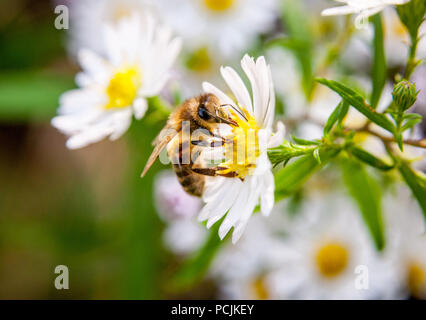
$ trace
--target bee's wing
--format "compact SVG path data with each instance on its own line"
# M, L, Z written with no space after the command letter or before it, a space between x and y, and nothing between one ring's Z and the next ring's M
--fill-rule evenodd
M178 134L178 132L174 130L170 130L166 126L160 133L157 137L155 141L155 147L147 162L143 171L141 177L144 177L147 171L148 171L155 161L164 147Z

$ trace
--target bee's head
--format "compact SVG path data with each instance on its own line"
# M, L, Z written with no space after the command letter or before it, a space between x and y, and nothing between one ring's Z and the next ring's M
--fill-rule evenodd
M194 117L201 126L206 127L219 123L224 123L232 125L237 127L237 123L229 117L228 113L225 108L225 106L221 105L219 99L213 94L208 93L200 96L198 100L198 105L193 109Z

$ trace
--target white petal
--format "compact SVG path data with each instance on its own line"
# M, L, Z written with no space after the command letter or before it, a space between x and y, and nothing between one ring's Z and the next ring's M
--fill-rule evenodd
M222 76L230 89L239 103L250 112L251 115L253 115L253 108L250 95L244 83L235 70L230 67L222 67L220 71L221 71Z
M358 13L359 11L359 9L349 6L338 6L340 7L329 8L322 11L321 14L322 16L341 15L345 15L349 14Z
M254 113L256 120L260 126L265 127L265 117L268 112L268 109L271 105L270 89L269 72L269 68L266 64L265 58L263 56L259 57L256 61L252 58L247 55L245 55L241 61L241 65L249 80L252 88L253 98L253 107Z
M147 110L147 106L148 107L146 99L140 98L139 98L135 100L133 104L133 107L135 118L139 120L140 119L144 116Z
M281 145L284 139L285 133L285 128L284 124L280 121L278 121L276 125L276 131L269 139L267 144L267 148L273 148L278 146Z
M122 136L127 130L129 127L131 123L132 117L132 111L130 107L129 107L125 109L114 113L112 121L113 123L113 131L110 136L110 140L115 140Z
M219 236L222 240L234 225L236 221L238 221L240 217L244 212L244 208L249 199L249 190L247 185L243 184L242 188L238 191L238 195L224 221L219 229Z
M99 125L95 127L78 134L72 136L67 140L66 144L67 148L72 149L76 149L84 147L92 143L98 142L106 137L111 134L112 128L105 124L101 126Z
M108 77L111 70L109 65L107 61L95 53L89 50L85 49L81 49L78 53L78 60L86 75L88 77L99 83L104 83Z
M264 176L263 179L262 185L263 185L261 197L261 211L264 216L268 216L271 212L274 204L274 189L275 191L274 177L271 171L267 171Z
M58 116L54 117L51 121L52 126L53 126L62 132L66 134L73 134L82 130L86 126L95 121L100 117L101 117L104 111L99 109L91 109L84 112L73 114Z
M205 93L211 93L217 96L218 97L222 104L230 104L234 106L236 106L235 102L228 96L219 89L213 85L207 82L203 82L202 86Z

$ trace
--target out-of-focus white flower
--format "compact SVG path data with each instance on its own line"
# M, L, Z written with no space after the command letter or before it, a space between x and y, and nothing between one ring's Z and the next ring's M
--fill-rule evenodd
M200 94L200 84L204 81L215 82L220 80L220 76L217 72L221 65L223 59L219 58L212 48L209 48L204 46L204 47L197 48L186 52L181 55L181 63L175 70L172 80L175 85L179 88L182 96L186 97L195 96Z
M411 192L406 186L400 186L393 192L388 194L384 202L387 215L386 216L388 222L387 229L387 246L392 248L391 256L393 265L398 266L399 276L393 281L400 281L401 291L402 296L407 298L411 296L420 299L426 299L426 243L424 217L418 204L412 199Z
M281 239L275 236L273 225L277 217L275 216L267 220L258 215L252 217L247 227L247 231L238 243L234 245L229 245L222 249L215 258L210 270L210 276L217 281L219 289L219 298L230 299L272 299L275 297L271 289L275 286L270 281L270 277L268 277L268 271L279 268L283 260L283 256L287 248L281 244ZM284 225L277 225L278 228Z
M201 199L190 195L184 191L175 174L171 171L167 170L159 174L156 178L154 186L155 205L160 216L164 220L167 225L163 235L164 242L167 248L177 254L187 254L194 251L200 247L203 243L207 234L206 230L197 221L196 217L202 207Z
M216 95L223 104L228 105L233 118L239 125L232 128L232 133L229 138L234 142L230 145L226 144L222 148L217 147L215 151L223 154L225 161L219 164L222 169L219 174L231 174L235 177L207 177L202 199L206 203L199 216L200 221L208 220L207 225L209 227L226 215L224 220L219 230L219 236L223 239L233 226L234 228L232 239L234 243L240 238L249 219L260 199L261 213L266 216L270 213L274 204L274 179L271 169L271 164L267 155L267 148L278 146L282 142L284 134L284 125L278 122L277 133L272 134L272 128L275 106L275 98L270 68L263 57L258 58L257 61L247 55L241 60L241 65L251 84L252 96L235 70L229 67L221 68L221 72L224 79L236 100L232 99L218 88L209 83L203 83L204 91ZM243 142L246 148L240 146Z
M337 0L335 1L346 3L346 5L330 8L326 9L322 11L322 15L326 16L335 15L357 14L355 22L358 26L365 20L369 17L383 10L388 6L396 5L400 5L408 2L411 0Z
M305 210L299 214L301 219L299 223L303 223L311 208L318 215L316 224L301 232L293 233L287 242L287 253L280 268L271 272L270 280L276 286L271 289L275 296L284 299L359 299L392 298L396 293L394 286L398 284L394 277L397 273L390 262L377 253L357 211L347 199L341 195L330 195L325 199L323 195L319 198L308 201L304 204ZM288 254L290 250L294 254Z
M171 33L168 28L156 25L152 15L147 15L144 20L136 16L121 20L116 25L104 25L104 39L107 49L105 58L92 51L83 49L79 51L79 60L83 70L76 78L79 89L72 90L62 95L60 99L59 115L52 119L52 125L70 137L67 142L67 147L71 149L80 148L108 137L112 140L119 138L129 127L133 114L138 120L143 117L147 108L146 98L158 94L165 84L169 77L169 70L179 52L181 45L180 39L171 39Z
M153 12L154 8L151 0L68 0L65 4L70 8L70 38L68 47L72 55L76 56L79 50L83 48L92 50L100 54L106 54L107 48L103 38L99 36L102 25L107 24L113 24L125 18L129 18L134 15L142 17L148 12Z
M404 287L411 297L412 296L418 299L422 299L426 300L426 237L423 233L422 235L412 236L408 236L404 244L402 258L403 263L402 266L402 270L404 278Z
M182 219L190 219L196 217L200 211L202 203L200 198L188 194L181 186L175 174L171 171L167 170L160 173L156 178L154 185L156 207L161 217L166 221L170 221Z
M196 219L180 219L170 223L166 228L163 235L164 242L167 248L172 252L179 255L186 255L191 253L195 251L200 248L203 244L206 238L207 234L207 230L196 221Z
M217 52L225 56L240 56L242 50L247 49L255 39L256 35L268 31L272 27L277 16L277 2L274 0L265 0L261 1L251 0L158 0L157 2L159 11L176 32L184 38L186 46L193 49L205 46L217 49Z

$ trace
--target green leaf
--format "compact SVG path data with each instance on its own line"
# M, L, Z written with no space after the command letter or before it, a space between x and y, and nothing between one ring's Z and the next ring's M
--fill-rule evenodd
M322 78L317 78L316 81L328 87L334 91L338 94L347 102L354 107L360 112L373 122L390 132L393 133L395 132L395 128L392 122L383 114L377 113L371 106L367 104L363 97L351 89L342 84L338 82L333 80L329 80Z
M402 132L409 129L413 127L417 124L421 122L423 118L420 114L410 113L408 114L404 114L404 120L405 120L404 124L401 128L401 130Z
M386 171L391 169L395 167L386 163L382 160L376 157L370 153L362 149L355 146L351 146L349 149L350 153L357 158L367 164L378 169L385 171Z
M292 135L291 136L292 140L294 140L297 144L302 145L308 146L311 145L318 145L322 142L315 140L308 140L299 138Z
M402 176L407 184L410 188L414 196L417 200L423 212L424 217L426 222L426 183L425 178L416 173L407 163L401 162L399 166L399 170Z
M381 96L386 81L387 71L386 61L385 54L384 46L383 27L382 20L380 14L376 14L372 19L374 27L374 37L373 44L374 58L372 70L372 86L373 90L371 96L371 106L375 109L377 106Z
M319 149L318 148L313 151L313 156L318 163L319 164L321 164L321 158L319 153Z
M319 151L319 153L321 160L321 165L312 154L301 157L280 170L275 175L275 200L278 201L297 192L310 177L313 174L323 167L324 165L338 154L340 150L332 148L324 148Z
M325 125L324 130L324 136L327 136L333 127L335 123L342 120L346 114L348 109L348 105L346 101L342 100L334 110L330 116L329 117Z
M362 215L363 219L367 226L374 241L375 245L378 250L382 250L385 246L385 239L382 215L381 202L381 194L380 185L371 177L368 174L364 167L359 162L349 159L344 159L341 165L345 184L348 189L350 194L357 203Z
M59 104L59 98L62 93L74 87L72 76L53 74L54 73L27 71L29 72L9 72L0 74L0 119L7 121L47 121L56 114L56 110Z
M411 38L413 39L417 38L418 32L420 26L424 20L424 16L426 13L426 1L422 0L412 0L404 5L397 6L397 11L399 15L401 22L405 25L409 32Z
M283 162L285 164L292 158L314 153L318 150L318 145L298 145L287 141L285 141L279 146L268 150L268 156L271 162L275 166ZM319 158L318 154L317 156L318 160Z
M172 290L176 290L180 291L189 289L203 279L219 248L225 243L228 236L223 240L219 239L218 232L222 219L213 225L209 232L209 235L203 246L191 257L182 264L175 274L170 285Z

